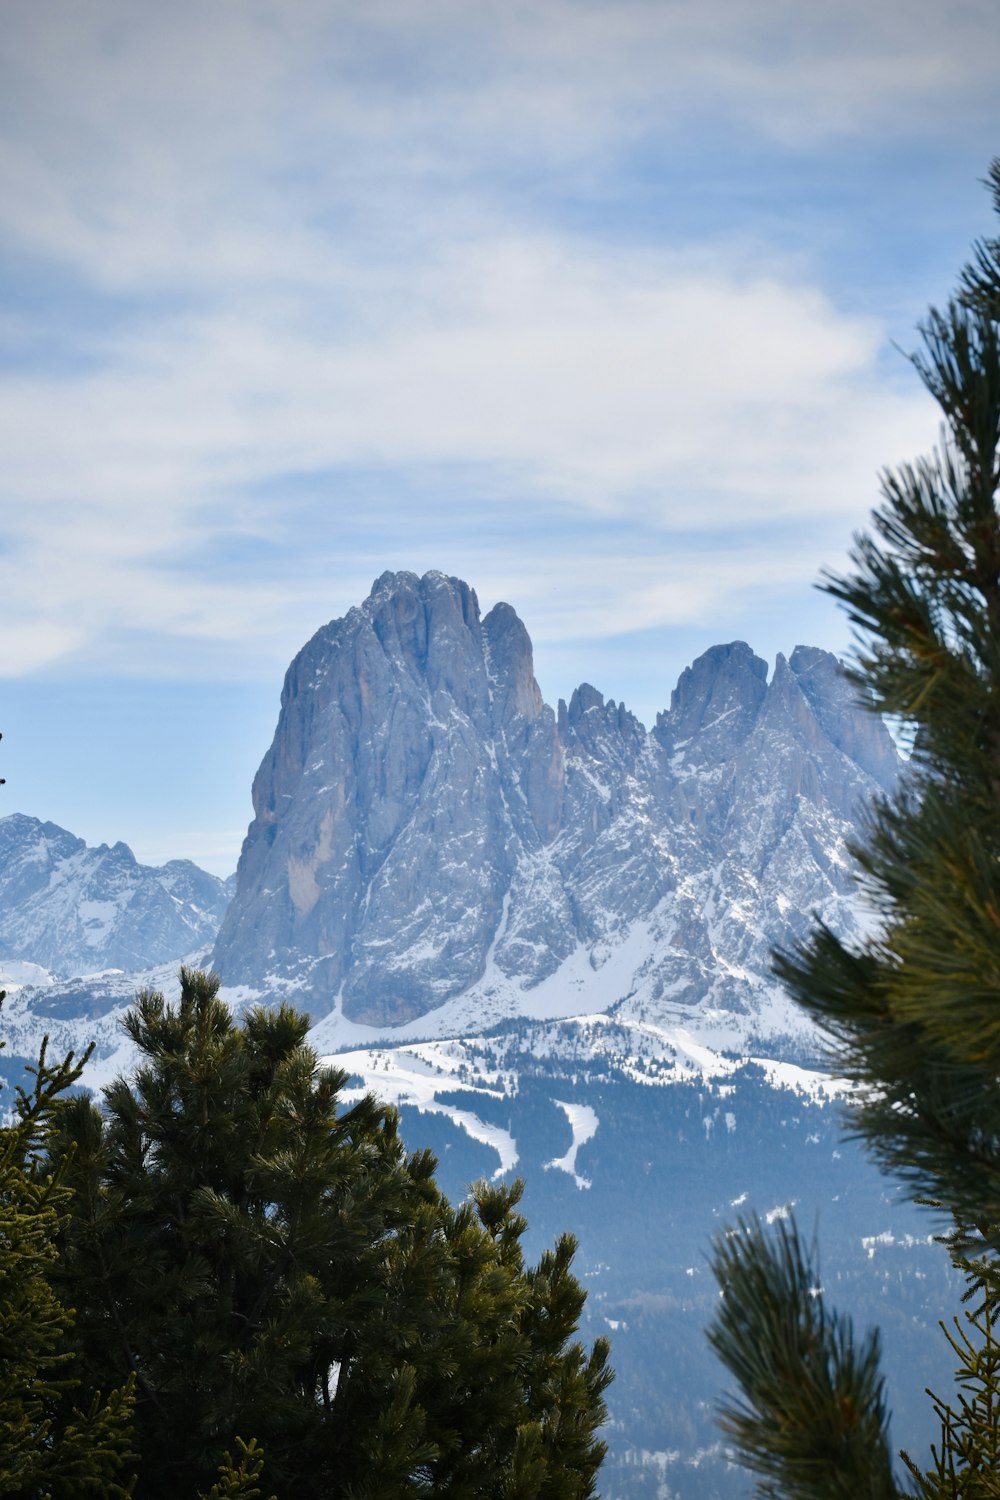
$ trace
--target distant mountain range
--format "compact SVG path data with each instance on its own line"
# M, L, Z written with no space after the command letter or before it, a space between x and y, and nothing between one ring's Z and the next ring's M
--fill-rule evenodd
M94 849L60 827L18 814L0 819L0 965L35 964L60 981L109 970L142 971L206 950L235 1001L286 996L310 1009L328 1045L351 1045L379 1036L448 1035L522 1015L541 1019L610 1011L620 1020L689 1022L722 1035L776 1037L799 1025L770 974L770 951L799 937L814 911L843 933L864 923L847 851L861 808L899 774L899 757L883 724L858 704L833 655L800 645L772 671L743 642L713 647L684 672L652 730L587 683L552 710L537 690L528 633L509 604L498 604L482 619L473 589L441 574L386 573L362 605L320 630L287 671L275 739L253 782L254 813L234 880L222 881L183 859L157 869L140 865L123 842Z
M861 921L847 846L864 803L898 775L899 759L885 727L858 704L833 655L801 645L773 671L742 642L712 648L686 670L652 730L586 683L555 710L544 704L534 680L529 634L509 604L498 604L482 619L474 591L441 573L386 573L362 605L322 629L298 654L286 675L276 735L253 783L254 813L213 960L225 983L255 994L296 996L320 1019L328 1043L360 1040L366 1032L445 1035L519 1015L546 1017L607 1010L641 1019L739 1017L738 1031L770 1035L797 1024L770 974L770 951L802 934L813 910L842 932Z
M770 951L804 933L815 911L842 933L860 932L868 918L853 883L849 846L871 796L894 785L901 764L886 728L858 703L834 656L802 645L769 669L743 642L713 647L686 670L652 729L586 683L553 710L540 699L527 630L506 603L481 618L474 591L444 574L388 573L360 606L320 630L287 672L276 734L253 783L254 813L235 879L222 883L186 861L142 868L123 843L91 850L67 831L18 815L0 820L0 982L10 990L0 1021L8 1045L0 1066L13 1079L48 1033L54 1053L97 1043L86 1080L96 1088L132 1065L119 1018L140 985L172 991L180 959L217 967L232 1005L286 998L312 1012L316 1050L340 1054L350 1094L368 1087L399 1104L407 1143L436 1151L442 1187L456 1198L474 1177L524 1173L532 1254L567 1227L580 1237L579 1268L589 1292L586 1333L610 1332L618 1378L610 1393L609 1457L599 1488L604 1500L734 1499L749 1481L729 1465L712 1416L723 1378L701 1335L718 1293L704 1269L709 1238L742 1210L780 1218L793 1203L806 1228L822 1218L825 1282L842 1308L883 1325L898 1440L917 1447L927 1386L946 1383L951 1351L931 1330L950 1300L947 1265L931 1229L839 1134L836 1082L815 1071L815 1036L770 975Z
M232 894L233 882L220 880L187 860L174 860L159 868L140 865L126 843L88 847L81 838L54 824L18 814L0 818L0 978L5 960L27 962L62 978L113 968L133 971L166 962L212 943Z

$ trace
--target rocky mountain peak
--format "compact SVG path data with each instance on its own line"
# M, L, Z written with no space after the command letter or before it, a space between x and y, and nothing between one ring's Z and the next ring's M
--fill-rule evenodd
M752 728L767 692L767 662L756 656L745 642L734 642L710 648L682 673L672 694L669 711L658 716L654 733L662 746L670 752L682 752L687 763L707 763L730 752L733 745L743 740Z
M415 678L423 681L431 692L444 692L473 714L485 707L479 672L483 650L479 606L474 592L467 584L438 572L429 572L421 578L410 572L385 573L376 582L364 608L375 636L387 658L400 664Z
M124 841L94 848L58 825L21 814L0 817L0 959L12 958L41 966L55 975L78 976L109 968L138 969L182 957L213 942L230 895L227 884L188 861L174 861L161 868L142 866Z
M511 605L499 602L489 611L483 623L488 673L491 682L495 722L500 727L519 717L533 722L543 710L544 704L534 676L532 645L526 629Z
M835 654L817 648L797 645L789 659L789 665L822 730L834 745L854 761L883 789L891 787L898 773L899 759L891 736L882 720L874 713L857 711L862 702L858 689Z
M623 772L630 768L646 744L647 734L645 728L623 703L617 705L614 699L605 700L604 695L587 682L574 689L568 706L561 698L558 703L557 720L560 739L568 754L582 755L601 763L605 762Z
M604 710L604 695L591 685L587 683L583 683L575 689L571 697L566 717L569 724L575 727L589 710Z
M851 920L850 867L845 849L861 799L894 772L895 754L882 726L859 707L834 658L802 646L778 662L769 685L766 664L742 641L711 648L683 673L651 736L626 707L583 682L555 715L538 693L528 633L510 604L497 604L481 619L475 592L457 578L383 573L365 603L320 630L288 668L276 736L254 782L254 816L241 857L236 892L213 955L224 980L263 995L294 994L333 1026L414 1027L434 1013L477 1022L521 1011L567 1014L567 1007L756 1006L771 992L770 945L794 935L796 915L819 908L842 927Z
M226 978L259 983L265 951L286 955L284 974L301 982L324 1010L340 996L347 1014L386 1022L403 1021L432 1008L474 979L499 921L517 845L535 847L555 834L561 793L562 755L551 712L545 709L533 677L530 640L512 608L498 605L482 623L474 590L443 573L387 573L377 580L365 605L319 631L289 669L276 738L254 782L254 816L238 871L239 903L220 933L215 958Z

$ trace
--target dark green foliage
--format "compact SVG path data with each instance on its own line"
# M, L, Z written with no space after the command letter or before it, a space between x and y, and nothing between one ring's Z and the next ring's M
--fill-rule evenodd
M988 313L995 321L1000 322L1000 239L992 239L975 245L971 262L962 272L960 283L960 297L971 305L979 308ZM987 185L991 190L995 203L1000 204L1000 158L993 161L989 170Z
M954 1217L950 1248L980 1306L945 1330L959 1362L955 1400L933 1397L942 1432L927 1474L906 1460L921 1496L973 1500L1000 1492L1000 1355L994 1335L1000 1296L1000 772L1000 296L1000 239L977 245L955 301L927 318L916 367L943 414L942 438L934 456L886 475L872 535L856 539L851 577L828 577L826 589L844 603L861 639L851 675L874 709L894 718L913 749L899 792L876 803L856 855L876 921L868 940L850 947L825 928L775 965L788 988L828 1033L834 1067L860 1085L850 1104L851 1125L884 1166ZM794 1232L782 1231L776 1244L755 1232L733 1249L721 1241L715 1267L725 1295L711 1340L742 1386L745 1405L729 1412L729 1430L743 1461L770 1477L764 1492L803 1497L893 1493L884 1438L884 1405L874 1340L855 1353L850 1325L804 1302L802 1277L809 1270ZM842 1377L850 1391L851 1428L870 1449L866 1480L858 1470L855 1442L828 1446L842 1419ZM819 1385L813 1358L783 1362L789 1329L809 1342L815 1329L822 1331ZM1000 160L990 170L996 206L1000 212ZM799 1457L823 1451L828 1463L802 1467Z
M944 1202L965 1222L1000 1222L1000 963L1000 531L996 510L1000 440L1000 330L983 308L953 302L945 314L930 313L917 367L941 407L945 426L938 454L884 479L885 504L874 515L875 536L857 540L854 576L828 582L865 638L852 674L877 710L895 717L912 738L913 752L902 791L874 808L865 843L856 851L868 895L881 919L881 930L864 945L851 949L823 928L799 951L778 960L778 970L797 999L825 1028L835 1043L836 1066L863 1086L854 1108L855 1125L885 1165L905 1176L916 1191Z
M235 1461L232 1454L226 1454L219 1466L219 1477L213 1486L200 1500L256 1500L263 1494L258 1484L263 1468L263 1455L254 1439L247 1443L237 1437L236 1442L237 1456Z
M1000 1345L996 1338L996 1308L992 1306L975 1313L966 1313L963 1320L955 1318L951 1328L941 1324L957 1359L955 1404L930 1393L941 1428L940 1442L932 1447L932 1467L924 1473L904 1452L902 1456L914 1480L920 1500L946 1500L959 1495L965 1500L995 1500L1000 1494Z
M954 1262L968 1281L962 1301L973 1306L941 1327L957 1361L954 1396L951 1401L928 1390L940 1427L939 1440L931 1445L931 1466L923 1472L905 1451L900 1454L914 1481L921 1500L997 1500L1000 1495L1000 1342L997 1337L1000 1314L1000 1280L997 1263L982 1234L969 1225L958 1225L946 1239Z
M53 1111L60 1095L78 1079L81 1070L70 1057L55 1067L48 1064L43 1046L31 1092L19 1089L12 1122L0 1128L0 1495L25 1500L81 1500L85 1497L124 1497L129 1494L131 1381L126 1378L104 1399L94 1390L82 1401L71 1371L72 1351L69 1338L73 1317L52 1289L56 1236L65 1216L69 1194L60 1170L51 1168L45 1154L51 1138Z
M595 1438L610 1374L603 1340L588 1355L573 1342L584 1296L570 1269L574 1244L565 1237L533 1267L524 1266L519 1187L478 1185L472 1202L452 1209L436 1188L429 1153L405 1154L394 1111L366 1096L345 1110L337 1105L345 1074L320 1067L305 1041L308 1019L287 1008L249 1011L239 1025L218 998L213 977L183 970L181 1001L175 1009L156 994L140 994L127 1026L144 1059L133 1078L107 1090L105 1113L83 1098L66 1105L59 1149L67 1154L76 1208L64 1240L61 1272L77 1306L80 1368L95 1385L134 1376L141 1495L153 1499L204 1490L219 1473L215 1494L238 1493L224 1454L241 1450L245 1481L281 1496L392 1500L421 1495L559 1500L591 1496L604 1445ZM251 1469L238 1444L252 1435L263 1451L264 1464Z
M743 1391L743 1400L723 1408L721 1425L748 1467L765 1477L759 1491L769 1496L794 1495L806 1500L887 1500L895 1494L877 1333L856 1343L850 1322L827 1312L820 1290L815 1252L807 1255L793 1226L782 1222L769 1238L754 1220L716 1239L711 1267L725 1295L708 1339Z

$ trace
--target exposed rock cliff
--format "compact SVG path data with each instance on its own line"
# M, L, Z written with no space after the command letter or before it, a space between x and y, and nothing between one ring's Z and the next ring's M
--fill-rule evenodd
M883 725L857 705L834 657L801 646L773 672L743 642L713 648L685 671L651 734L624 708L585 683L553 714L535 684L528 633L509 605L499 604L481 620L475 593L464 583L439 574L386 573L363 605L319 631L288 669L275 740L253 783L255 815L240 860L236 892L213 955L226 983L268 993L296 990L318 1018L334 1009L348 1021L383 1028L411 1023L445 1005L456 1021L518 1012L554 1014L621 1003L637 1018L696 1006L761 1015L775 995L769 972L769 948L796 936L816 908L842 930L858 921L846 847L863 801L897 775L897 754Z

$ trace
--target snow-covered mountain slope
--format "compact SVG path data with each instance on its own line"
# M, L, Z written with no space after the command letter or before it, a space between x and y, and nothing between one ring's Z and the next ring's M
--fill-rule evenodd
M0 1032L5 1048L0 1054L0 1079L9 1087L0 1097L0 1111L10 1107L12 1087L25 1082L25 1068L36 1063L43 1040L47 1038L49 1057L60 1059L72 1052L78 1060L89 1047L93 1052L81 1081L96 1094L118 1076L130 1074L136 1063L135 1048L120 1024L139 991L147 988L162 992L173 1001L179 996L179 958L174 958L145 970L110 969L63 981L50 975L41 983L30 972L21 976L23 982L7 977L18 970L5 964L1 969L6 993L0 1013ZM195 967L207 967L209 952L204 947L185 956L184 961Z
M0 818L0 982L18 982L18 963L29 962L63 978L108 969L139 970L177 958L212 943L229 900L231 886L187 860L174 860L159 869L140 865L125 843L93 848L57 825L20 814Z
M116 849L94 851L45 824L10 858L0 844L0 911L38 910L53 946L65 923L80 960L25 944L0 972L11 992L0 1015L0 1071L13 1081L48 1033L55 1056L96 1043L84 1082L97 1089L135 1064L119 1020L139 987L176 995L178 955L220 968L233 1006L285 997L313 1013L312 1045L347 1073L346 1098L369 1087L398 1105L406 1144L435 1151L442 1189L459 1199L474 1178L523 1175L532 1256L567 1228L579 1238L578 1268L588 1290L585 1336L611 1332L617 1379L611 1390L610 1453L600 1487L607 1500L736 1500L747 1480L729 1467L713 1418L723 1378L702 1336L718 1295L704 1264L709 1238L742 1211L777 1219L794 1203L804 1226L822 1220L825 1282L860 1321L883 1324L899 1441L919 1443L924 1387L946 1379L950 1351L926 1333L949 1300L946 1258L916 1215L840 1135L838 1084L815 1068L815 1037L771 978L770 949L803 933L815 910L843 933L864 925L847 850L864 803L898 776L897 755L883 725L856 704L833 656L801 646L769 668L742 642L710 649L684 673L652 731L587 684L553 712L537 692L527 632L506 604L481 619L472 590L441 575L384 575L364 605L323 629L289 668L275 741L254 782L255 818L241 856L237 894L213 953L185 930L162 962L127 927L144 908L105 894L130 882L72 886L92 852L114 870ZM117 930L101 900L114 906L126 950L110 958L96 936ZM104 972L58 979L71 967Z
M456 578L383 574L362 606L320 630L288 669L276 737L253 783L255 815L240 858L236 893L219 935L213 960L234 998L286 995L311 1010L329 1047L356 1045L380 1036L453 1035L520 1015L549 1019L613 1008L624 1018L670 1024L692 1020L732 1039L786 1033L799 1025L770 976L770 950L801 935L813 912L848 934L862 922L847 849L863 804L898 775L897 753L884 726L857 704L834 656L802 646L772 672L743 642L712 648L686 671L650 733L623 707L585 683L555 712L543 703L533 675L530 639L511 607L500 603L481 620L474 591Z
M490 1122L491 1101L516 1099L522 1075L573 1076L574 1069L590 1078L611 1075L653 1088L696 1084L725 1093L727 1081L751 1065L769 1087L821 1103L844 1095L848 1085L824 1071L766 1057L738 1057L713 1049L682 1025L669 1029L646 1023L624 1024L603 1013L497 1031L485 1037L467 1037L347 1050L325 1058L328 1063L345 1070L352 1081L343 1096L349 1100L369 1091L403 1109L446 1117L459 1130L497 1153L492 1176L501 1177L518 1166L520 1151L515 1132ZM592 1182L575 1171L577 1152L597 1134L601 1121L592 1106L555 1099L568 1121L571 1137L567 1151L544 1166L568 1172L580 1189L589 1189ZM477 1112L477 1101L487 1107Z
M710 1240L746 1213L772 1223L794 1211L807 1234L819 1223L824 1287L837 1307L855 1317L857 1327L880 1324L893 1414L892 1440L918 1450L929 1428L926 1388L947 1385L953 1356L935 1321L957 1297L933 1218L901 1200L896 1185L882 1178L841 1131L839 1098L845 1086L821 1072L768 1058L719 1055L692 1030L629 1022L599 1014L574 1020L511 1023L488 1035L354 1049L329 1059L349 1073L346 1098L368 1087L399 1105L404 1139L413 1147L429 1146L438 1158L437 1180L450 1196L460 1198L474 1178L524 1177L530 1256L568 1229L579 1240L576 1267L588 1292L584 1333L610 1333L616 1380L609 1393L609 1455L599 1482L605 1500L737 1500L749 1490L748 1476L730 1465L714 1418L726 1378L703 1337L719 1295L706 1263Z

